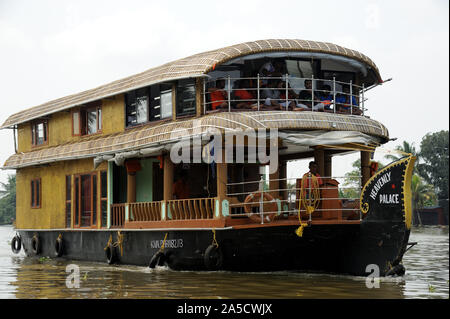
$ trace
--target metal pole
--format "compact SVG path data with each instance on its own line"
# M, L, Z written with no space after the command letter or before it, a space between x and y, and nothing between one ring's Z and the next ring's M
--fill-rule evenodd
M260 184L260 195L261 193L260 200L260 212L261 224L264 224L264 210L263 206L264 196L263 197L264 191L264 185L265 181L261 175Z
M334 113L336 113L336 88L335 77L333 77L333 96L334 108L333 106L334 110Z
M259 112L260 109L260 77L258 72L257 77L257 108Z
M230 102L231 94L231 84L230 75L228 75L228 111L231 112L231 100Z
M364 117L364 84L363 82L362 87L361 99L361 103L362 113Z
M350 80L350 95L349 99L350 98L351 114L353 114L353 105L352 101L353 99L353 95L352 80Z
M288 73L287 75L286 73L285 78L286 90L285 88L286 94L285 92L286 96L286 111L288 111Z
M206 86L205 79L203 79L203 104L204 108L203 106L204 111L203 114L206 114Z
M312 191L311 187L312 182L311 173L308 174L309 190L309 194L308 199L309 203L309 207L311 207L311 200L312 202L311 195L311 191ZM309 214L309 221L312 221L312 214ZM308 213L308 208L306 208L306 209Z
M314 110L314 76L312 73L311 84L311 106L313 112Z

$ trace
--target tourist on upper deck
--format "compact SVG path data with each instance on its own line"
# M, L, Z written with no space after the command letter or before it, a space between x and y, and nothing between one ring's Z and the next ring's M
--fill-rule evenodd
M173 184L173 198L176 199L188 199L190 195L190 191L189 186L187 182L187 175L186 171L182 170L181 170L178 177L177 181Z
M280 93L280 98L279 103L281 107L282 111L286 109L286 81L279 81L278 86ZM289 82L288 85L288 107L291 111L295 108L296 104L295 100L298 96L290 87Z
M275 60L266 62L260 69L259 72L260 76L263 77L262 82L262 84L267 85L269 81L270 80L265 78L268 77L278 77L280 78L286 74L286 68L285 64L283 60L277 59Z
M263 109L270 110L279 110L281 107L278 101L279 101L280 97L279 84L280 81L276 79L271 79L268 84L268 87L261 90L261 97L264 101Z
M237 101L238 99L237 105L236 103L236 108L241 109L249 109L257 105L254 100L254 96L252 91L250 89L250 83L248 79L243 79L239 81L239 89L235 90L234 92L234 96Z
M350 103L350 89L349 85L344 85L343 88L343 93L341 93L337 94L336 99L336 110L339 112L360 115L361 111L358 106L355 96L351 96L351 99L352 103Z
M304 110L310 110L312 109L316 111L323 111L324 109L324 104L320 102L320 98L317 94L317 92L314 92L314 99L312 96L312 81L308 79L304 80L305 90L302 90L299 94L299 100L297 104L297 107L293 110L297 111Z
M333 102L333 95L331 92L331 87L328 85L323 85L320 94L320 100L324 105L324 111L328 111L332 110L332 106L331 106Z
M227 92L224 90L225 84L225 80L222 78L216 81L216 87L209 88L208 91L210 94L211 105L211 109L214 110L225 108L229 107L228 106Z

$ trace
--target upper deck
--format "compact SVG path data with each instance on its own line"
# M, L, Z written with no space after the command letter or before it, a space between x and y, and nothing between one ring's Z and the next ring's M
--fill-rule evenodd
M376 137L381 144L388 140L388 130L380 123L367 117L364 92L382 82L378 69L370 59L361 53L332 44L313 41L275 39L249 42L198 54L83 92L45 103L10 116L0 128L19 128L19 151L8 159L3 168L16 168L63 160L91 157L157 147L172 142L174 137L202 133L212 127L221 129L272 128L291 130L356 131ZM80 134L84 128L88 132L93 118L95 127L91 129L98 134ZM24 144L36 144L39 138L51 141L31 148ZM220 89L224 91L223 100L218 100L212 95ZM36 121L45 121L45 125L36 126ZM246 98L241 96L242 90L250 94ZM268 63L280 69L270 70ZM305 87L309 81L312 87Z

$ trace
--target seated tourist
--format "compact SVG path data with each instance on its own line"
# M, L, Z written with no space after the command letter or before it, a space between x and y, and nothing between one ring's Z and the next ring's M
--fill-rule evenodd
M349 85L344 85L343 88L343 93L341 93L337 94L336 99L336 109L338 112L352 114L357 114L357 115L361 114L361 110L359 109L358 104L355 97L351 95L351 99L352 103L350 103L350 89Z
M278 101L279 101L280 97L280 92L278 88L280 80L272 79L268 82L268 87L266 88L261 89L261 98L264 102L262 108L266 110L279 110L281 107Z
M296 108L293 110L297 111L306 110L323 111L324 107L324 103L320 103L320 97L316 94L318 93L314 92L314 98L312 95L312 81L308 79L304 80L305 90L302 90L299 94L298 98L299 98Z
M209 88L208 90L210 94L211 105L211 109L214 110L228 108L227 93L224 89L225 85L225 80L223 79L218 79L216 82L216 87Z
M234 93L235 99L238 100L236 106L236 108L241 109L250 109L254 106L257 106L254 99L255 99L251 90L247 90L250 88L250 84L249 80L245 79L244 79L240 81L239 82L239 89L235 90Z
M286 81L280 81L278 85L279 91L280 91L280 95L279 106L280 104L282 110L286 110L286 102L288 102L288 109L292 110L296 107L296 103L295 100L298 96L290 87L289 82L288 85L288 101L286 101Z
M324 105L324 111L331 111L332 109L333 99L333 95L331 92L331 87L328 85L323 85L320 94L320 100Z

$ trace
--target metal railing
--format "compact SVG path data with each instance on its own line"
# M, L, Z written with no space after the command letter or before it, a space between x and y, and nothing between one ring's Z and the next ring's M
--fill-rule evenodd
M288 216L293 215L298 215L299 211L302 217L310 220L317 219L357 219L362 220L363 217L359 208L359 198L361 190L360 183L356 186L339 186L337 180L349 180L349 177L338 177L321 177L323 185L317 188L320 193L318 200L319 204L314 210L313 214L308 214L305 205L302 205L300 196L301 186L300 182L302 178L291 178L273 179L232 183L227 183L227 197L242 197L237 203L230 204L231 215L237 217L247 217L252 214L260 215L281 214ZM252 198L248 195L260 193L279 194L274 196L280 204L282 210L268 210L264 207L271 207L267 204L273 203L273 200L268 201L263 199L263 196L258 196L257 201L249 200L242 200L242 198ZM287 187L278 187L270 189L270 182L285 183ZM257 184L257 187L252 187L252 190L244 190L245 185L253 185ZM246 205L252 206L252 213L246 213L245 209ZM288 184L289 180L294 180L295 184ZM242 191L232 191L238 187ZM355 179L359 176L352 176L351 179ZM305 189L306 193L312 189ZM349 197L351 193L353 196Z
M203 82L203 110L205 114L211 112L245 110L249 111L270 110L303 111L303 110L362 115L366 113L364 91L367 89L362 85L356 85L351 81L347 82L337 81L334 76L332 79L304 78L292 77L287 74L282 77L261 77L258 73L257 77L236 78L228 77ZM216 86L222 80L223 85ZM237 82L239 87L235 86Z

